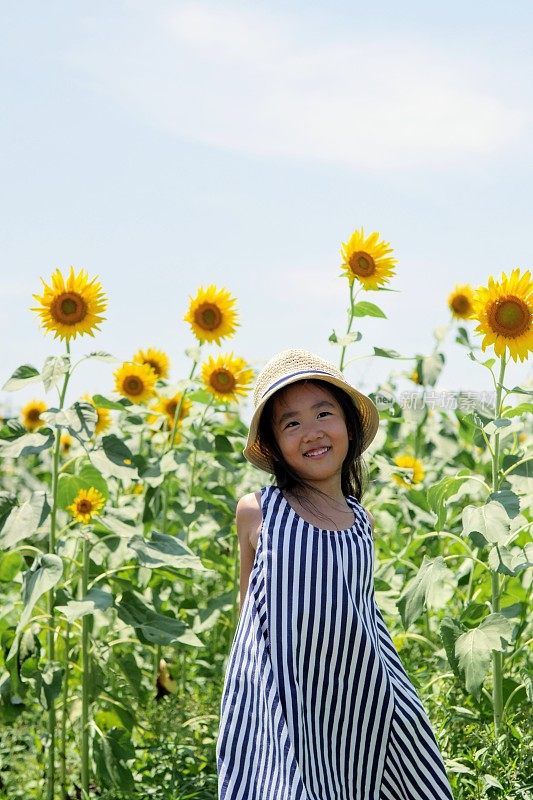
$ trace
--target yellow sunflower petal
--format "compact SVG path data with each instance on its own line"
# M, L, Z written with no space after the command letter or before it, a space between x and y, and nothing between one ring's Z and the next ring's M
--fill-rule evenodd
M424 479L425 475L424 467L421 461L415 457L407 454L400 454L394 458L394 463L400 468L413 470L410 476L405 476L397 474L392 474L393 481L404 488L411 488L413 484L419 483Z
M192 404L190 400L185 396L182 401L182 393L179 392L171 396L158 395L157 402L153 405L154 410L166 416L167 428L170 432L174 422L174 417L181 400L181 407L179 413L178 422L182 420L189 415ZM155 421L159 418L151 415L149 421Z
M479 287L474 294L473 303L473 314L478 323L474 332L483 335L481 346L483 351L489 346L493 346L496 355L502 358L508 350L510 356L515 362L519 359L525 362L533 348L533 284L530 271L521 274L520 268L515 268L509 276L502 272L500 281L496 281L493 276L489 276L488 287Z
M108 429L112 423L112 419L110 410L106 408L100 407L94 403L92 396L88 394L84 394L82 399L90 403L95 407L97 414L97 420L95 428L95 435L98 435Z
M99 329L99 323L105 319L100 313L107 308L107 300L103 292L101 284L94 278L89 282L87 271L81 269L76 276L71 265L69 275L66 281L59 268L53 273L50 287L41 278L44 288L43 295L34 294L33 296L41 305L32 309L41 317L41 323L45 331L54 331L55 337L68 340L79 335L88 334L94 337L94 331Z
M248 366L245 360L239 357L234 357L233 353L211 357L202 365L202 380L207 390L216 398L223 401L238 400L238 396L244 396L249 392L254 375L254 371Z
M231 296L227 289L219 289L214 285L209 285L206 289L200 288L194 298L190 298L190 306L183 320L189 323L196 338L201 342L207 341L219 344L221 339L231 337L239 324L237 320L237 314L235 310L236 299Z
M146 350L140 350L134 355L133 360L134 362L150 366L154 371L158 379L166 379L169 374L169 358L165 352L153 348L149 348Z
M132 362L125 362L122 366L113 373L115 378L115 391L137 404L143 403L151 397L155 392L155 388L156 376L152 368L144 364L140 364Z
M77 522L81 522L87 524L91 521L92 517L99 513L105 504L105 498L103 494L93 487L87 489L81 489L70 506L67 506L67 509Z
M461 284L455 286L453 290L449 295L447 301L453 316L458 319L471 319L473 311L473 304L474 290L472 286L468 284Z
M342 267L346 274L350 283L357 279L361 284L364 290L374 290L387 283L391 277L395 274L394 270L397 260L388 255L393 252L388 242L379 241L379 232L374 232L365 238L363 228L353 232L349 240L341 245L341 252L343 259Z
M48 406L44 401L32 400L22 407L20 413L22 423L28 431L34 431L41 427L45 424L39 415L43 412L47 410Z

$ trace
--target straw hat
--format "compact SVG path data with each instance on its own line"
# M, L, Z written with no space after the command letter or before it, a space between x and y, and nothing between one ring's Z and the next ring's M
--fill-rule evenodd
M314 354L302 349L287 349L277 354L266 364L258 375L253 395L254 411L250 425L246 447L243 451L245 458L256 467L271 473L273 469L271 461L259 446L258 431L261 414L268 399L282 388L292 383L309 378L319 379L339 387L347 393L360 413L363 432L363 451L367 448L376 435L379 423L379 413L371 399L347 383L342 373L331 363Z

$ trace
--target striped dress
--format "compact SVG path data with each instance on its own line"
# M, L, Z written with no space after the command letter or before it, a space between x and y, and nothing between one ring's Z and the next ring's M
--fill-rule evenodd
M248 588L230 651L221 699L219 732L216 745L218 800L453 800L444 765L431 725L419 698L402 665L375 599L373 582L374 546L370 524L361 504L353 497L346 498L356 517L352 528L336 531L320 529L303 520L288 503L277 486L261 489L262 526Z

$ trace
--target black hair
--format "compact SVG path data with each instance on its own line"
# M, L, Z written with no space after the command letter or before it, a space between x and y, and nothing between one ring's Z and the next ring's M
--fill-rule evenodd
M331 383L318 379L305 379L285 386L268 399L263 409L258 426L258 445L271 462L274 476L279 489L286 489L291 492L301 501L300 496L305 488L315 491L320 491L303 480L285 461L274 434L273 417L274 402L291 386L302 384L314 384L329 392L339 404L343 413L349 439L348 450L341 469L341 489L344 496L354 496L360 503L365 488L366 472L362 457L363 431L360 413L349 395L342 389Z

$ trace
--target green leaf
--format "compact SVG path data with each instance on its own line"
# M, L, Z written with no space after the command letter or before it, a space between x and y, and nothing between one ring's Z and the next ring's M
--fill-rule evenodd
M500 652L503 650L502 640L510 643L512 638L512 627L509 621L500 613L495 613L487 616L478 627L467 632L458 637L455 647L455 653L459 661L459 666L464 672L467 691L471 692L478 699L481 686L489 668L492 653L493 649Z
M63 671L63 668L59 667L50 667L41 673L41 692L40 701L42 705L46 710L50 709L54 701L59 695L61 691Z
M104 611L108 609L113 603L113 596L112 594L97 587L93 587L83 599L70 601L65 605L55 606L67 619L69 623L81 618L89 614L93 614L96 609Z
M509 534L510 525L510 521L506 511L502 505L498 502L492 500L482 506L474 506L470 505L465 507L462 512L463 534L469 535L475 532L479 533L486 542L497 544L504 544Z
M334 330L333 330L331 335L328 337L328 341L334 344L336 344L338 341L337 336Z
M98 419L97 411L92 404L84 401L74 403L72 407L64 410L51 408L41 414L41 418L52 427L66 428L72 435L81 440L88 441L94 434L95 427Z
M123 398L119 401L111 400L107 398L100 394L94 394L92 398L94 405L98 408L106 408L111 410L115 410L124 411L126 407L134 405L131 401L126 398Z
M17 552L9 552L11 553L0 554L0 582L11 582L21 570L24 564L23 558L21 554Z
M64 509L72 503L81 489L87 490L92 487L102 493L106 500L109 498L109 491L107 483L102 475L92 464L85 462L78 474L74 475L63 473L59 476L58 487L58 505Z
M70 369L70 358L67 354L62 356L52 356L47 358L43 367L41 375L44 386L47 392L56 386L64 377Z
M63 563L61 558L54 554L42 554L35 559L30 569L23 573L22 593L23 607L22 613L17 626L16 635L6 661L11 660L16 654L19 636L31 618L33 608L42 595L59 582L63 572Z
M18 367L13 373L6 383L2 387L2 391L15 391L26 386L30 383L40 380L41 376L38 370L34 367L28 364L25 364Z
M95 736L93 742L93 754L100 783L107 788L116 788L125 793L133 793L135 786L132 774L129 768L124 762L127 758L132 758L136 754L131 755L124 745L122 735L129 740L127 731L119 731L112 729L107 735Z
M142 565L151 569L162 567L169 567L175 569L190 568L206 572L213 572L204 567L200 559L182 542L174 536L153 531L151 540L148 541L135 534L127 545L136 552L138 560Z
M0 457L5 458L15 458L37 453L49 448L54 444L54 435L51 429L47 429L47 433L34 432L22 435L10 442L0 441Z
M31 497L20 506L13 508L6 521L0 533L0 548L5 550L13 548L20 540L32 537L37 529L44 523L50 512L50 508L45 491L35 491Z
M490 550L488 557L488 562L489 566L493 571L508 575L514 575L514 571L512 567L513 555L509 549L503 545L497 545Z
M387 358L401 358L401 354L394 350L390 349L385 349L374 346L374 355Z
M511 474L523 477L533 478L533 458L527 460L519 464L516 468L513 466L522 460L519 456L513 455L506 455L503 459L503 470L505 471L509 470L509 474Z
M436 353L429 356L425 356L420 359L419 365L419 374L423 384L429 386L434 386L441 372L445 362L445 356L441 353Z
M86 357L88 359L93 359L109 363L118 363L119 359L104 351L97 351L89 353Z
M368 301L360 301L352 305L352 313L354 317L362 317L367 316L383 318L387 318L385 314L379 306Z
M122 671L135 695L136 695L139 699L142 687L142 673L132 652L122 652L116 657L116 662L121 671Z
M503 418L499 418L491 421L483 427L485 432L488 436L493 436L497 433L501 433L503 428L511 426L512 424L511 420Z
M438 556L433 560L424 555L423 562L416 576L408 583L396 604L400 613L405 630L420 616L427 604L434 608L443 607L453 594L452 578L453 574L442 557Z
M462 633L462 628L452 619L448 617L444 617L441 623L439 633L451 667L456 677L462 679L457 658L455 654L455 644L457 639Z
M213 395L206 390L202 389L198 389L187 393L187 398L193 402L197 402L201 404L210 404L213 400Z
M227 436L218 434L215 437L215 450L219 452L223 452L228 453L233 452L233 447L231 442Z
M516 517L520 512L520 498L511 489L503 489L489 495L489 499L500 503L505 508L507 515L511 518Z
M116 435L112 435L104 436L102 440L102 448L97 450L93 450L88 454L92 464L105 475L118 477L124 479L138 478L138 473L133 461L133 455L123 441L119 439Z
M447 511L447 499L456 493L464 481L469 479L468 475L459 477L446 476L433 486L427 492L427 499L432 511L437 515L436 527L440 530L444 527L446 521Z
M523 414L528 414L533 413L533 403L525 402L527 403L522 403L514 407L509 408L502 412L505 418L519 416Z
M160 614L143 603L141 599L131 591L125 591L122 596L121 600L116 604L119 618L126 624L131 625L135 630L140 641L144 644L154 644L167 645L174 644L180 641L186 632L186 624L180 620Z

